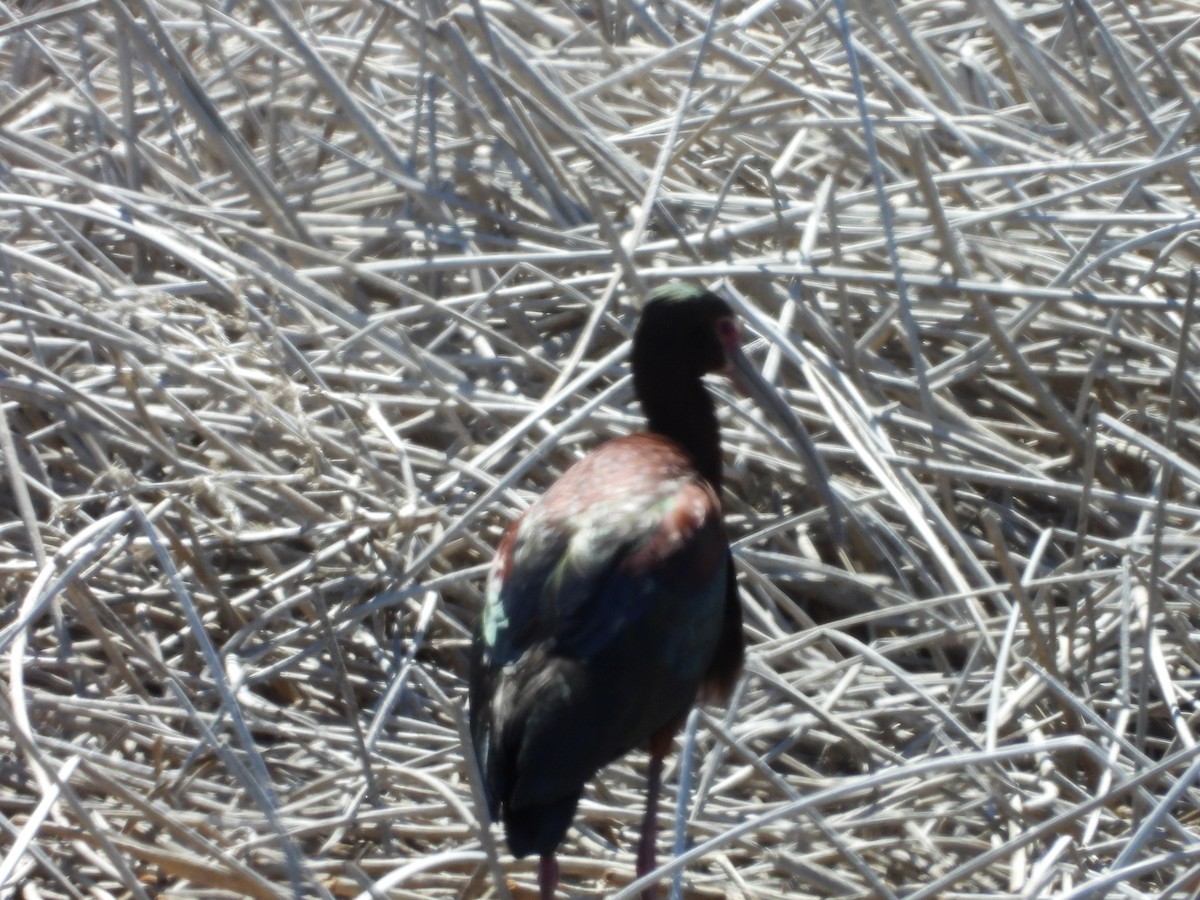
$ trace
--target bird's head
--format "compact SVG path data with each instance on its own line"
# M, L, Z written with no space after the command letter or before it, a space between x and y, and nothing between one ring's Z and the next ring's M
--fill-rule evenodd
M646 300L636 331L633 344L633 370L653 371L667 365L675 368L681 377L695 378L711 372L728 372L732 356L740 353L740 339L732 308L723 298L698 286L682 282L671 282L655 289Z

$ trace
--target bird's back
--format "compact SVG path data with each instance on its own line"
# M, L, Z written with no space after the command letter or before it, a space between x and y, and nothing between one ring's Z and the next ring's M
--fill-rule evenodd
M567 471L505 535L490 573L484 609L473 650L470 696L471 731L493 813L502 812L514 856L553 851L568 827L584 783L603 765L676 725L694 701L699 687L714 670L741 663L740 622L719 502L711 486L697 474L686 453L669 438L640 433L606 443Z

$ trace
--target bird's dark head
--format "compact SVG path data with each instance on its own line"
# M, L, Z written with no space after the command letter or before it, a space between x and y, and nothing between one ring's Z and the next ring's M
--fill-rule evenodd
M636 331L632 348L634 372L654 372L670 366L675 376L686 379L695 379L707 373L726 370L731 352L738 348L739 338L732 309L724 299L696 285L680 282L672 282L655 289L646 300Z

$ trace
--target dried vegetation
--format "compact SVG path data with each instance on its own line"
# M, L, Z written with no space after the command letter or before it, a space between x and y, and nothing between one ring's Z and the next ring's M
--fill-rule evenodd
M1193 1L783 0L695 7L685 0L473 0L461 3L80 0L0 9L0 681L0 892L23 897L528 896L534 869L500 855L481 832L461 747L464 649L497 534L567 464L602 438L638 427L623 360L637 295L670 276L715 283L743 309L757 357L816 433L855 525L840 557L788 451L733 397L726 418L729 520L735 535L752 657L732 707L697 717L668 776L680 849L666 867L688 897L1183 896L1200 878L1196 804L1200 514L1200 389L1190 275L1199 258L1200 26ZM629 896L644 757L614 764L588 794L562 856L563 883L576 894Z

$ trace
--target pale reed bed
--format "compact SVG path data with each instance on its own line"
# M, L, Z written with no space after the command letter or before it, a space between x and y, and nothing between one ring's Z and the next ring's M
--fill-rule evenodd
M1200 187L1200 23L1193 2L777 1L710 6L630 0L203 4L184 0L82 0L0 8L0 658L0 895L24 897L530 897L535 874L479 826L479 803L462 753L465 653L489 555L503 527L574 459L604 438L639 427L624 360L638 296L671 276L717 285L742 311L753 353L816 435L849 513L851 540L837 554L790 451L725 387L726 497L752 650L730 709L706 709L689 724L669 770L662 878L688 897L1183 897L1200 885L1198 798L1200 388L1194 330ZM589 791L559 860L573 895L630 897L644 756L610 766Z

